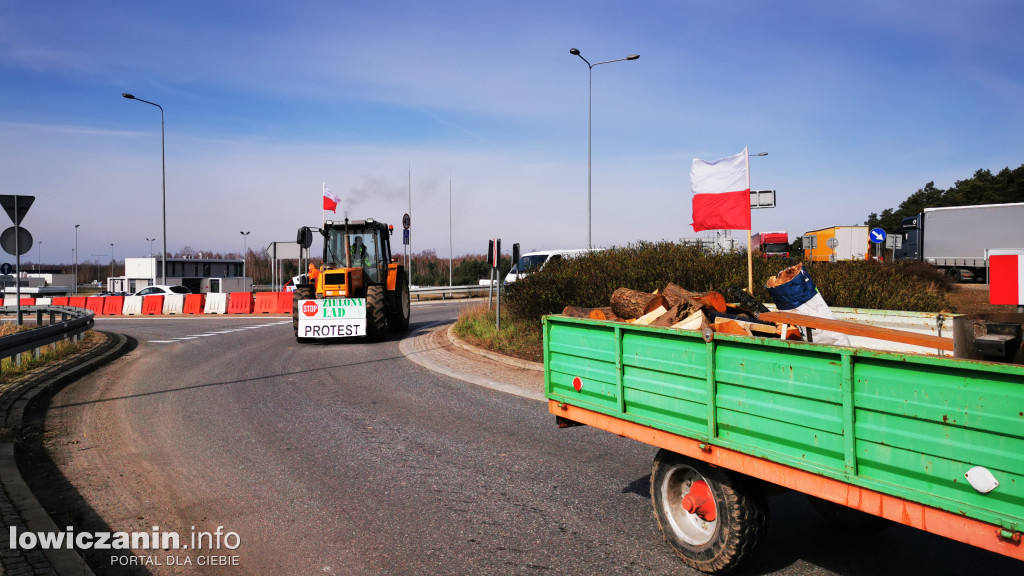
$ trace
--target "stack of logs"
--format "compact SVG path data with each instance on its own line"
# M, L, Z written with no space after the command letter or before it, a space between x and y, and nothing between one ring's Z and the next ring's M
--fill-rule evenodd
M612 294L609 307L594 308L567 307L562 311L565 316L625 322L637 325L645 325L687 330L701 330L709 328L717 332L749 336L781 337L783 327L774 323L756 320L757 313L741 305L728 305L722 294L714 291L699 293L690 292L670 282L663 289L650 293L621 287ZM790 339L800 339L799 330L786 328L786 336Z

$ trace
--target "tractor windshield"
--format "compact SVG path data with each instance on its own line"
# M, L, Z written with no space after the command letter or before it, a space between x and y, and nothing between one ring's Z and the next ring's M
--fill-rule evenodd
M377 266L379 249L377 245L375 233L371 230L349 230L349 266L364 268L366 274L371 282L378 282L378 273ZM338 268L346 267L345 229L329 229L326 258L328 265Z

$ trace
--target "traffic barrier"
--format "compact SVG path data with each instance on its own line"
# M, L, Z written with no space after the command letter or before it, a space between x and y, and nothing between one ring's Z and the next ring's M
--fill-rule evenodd
M53 297L52 300L52 306L69 306L69 297Z
M183 314L184 300L185 295L181 294L169 294L164 296L163 310L163 314Z
M207 293L204 309L204 314L225 314L227 311L227 293Z
M31 306L36 305L36 299L34 298L21 298L20 303L23 306Z
M148 295L143 297L142 312L143 315L158 315L162 314L163 305L164 299L164 295Z
M228 303L228 314L252 314L254 305L253 294L250 292L234 292L229 294Z
M131 296L126 296L124 300L124 306L122 310L122 315L139 315L142 313L143 297L133 295Z
M183 310L183 314L203 314L204 312L205 294L189 294L185 296Z
M102 315L118 315L122 314L124 303L124 296L107 296L105 299Z
M37 298L35 304L35 305L40 306L47 306L52 305L52 299L50 298Z
M277 313L291 314L293 302L293 292L279 292L278 294Z
M104 309L104 303L105 297L99 296L94 296L92 297L86 297L86 303L85 308L93 312L97 316L102 314Z
M278 293L274 292L266 292L264 293L258 293L254 294L255 299L254 312L256 314L273 314L277 313L278 305Z
M69 298L69 306L73 307L82 308L86 308L86 302L87 298L83 296L74 296Z

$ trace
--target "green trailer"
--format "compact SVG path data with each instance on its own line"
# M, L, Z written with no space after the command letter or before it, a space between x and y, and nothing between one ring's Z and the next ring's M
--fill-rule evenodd
M874 351L797 342L677 330L548 315L544 320L545 393L561 427L585 424L661 448L652 467L651 489L656 518L671 548L688 564L704 572L719 573L735 568L756 545L767 527L766 495L778 487L807 493L825 514L876 526L895 521L1024 561L1024 366L935 356Z

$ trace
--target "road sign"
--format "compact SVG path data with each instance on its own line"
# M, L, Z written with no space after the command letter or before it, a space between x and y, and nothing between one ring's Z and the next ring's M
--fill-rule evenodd
M403 222L403 227L405 230L409 230L411 225L411 220L410 215L407 213L403 215L402 224Z
M806 235L801 237L801 245L803 249L812 249L812 250L817 248L817 235Z
M775 190L762 190L756 191L752 190L750 193L750 206L752 209L763 208L776 208Z
M4 230L0 237L0 245L7 253L18 256L25 254L33 247L33 240L31 235L27 229L13 226ZM15 239L17 233L17 243Z
M869 238L872 243L877 244L885 242L887 234L884 229L880 228L873 228L869 234Z
M25 215L35 200L35 196L0 195L0 203L3 207L15 225L20 225Z
M831 249L836 249L839 243L838 238L834 237L830 237L826 242L826 245Z
M895 235L893 236L887 236L885 242L885 249L900 249L902 245L902 235Z
M410 243L410 230L406 229L404 230L403 231L403 244L405 245L409 245Z
M0 264L0 273L7 275L12 273L13 272L13 268L10 263L2 263L4 264Z

